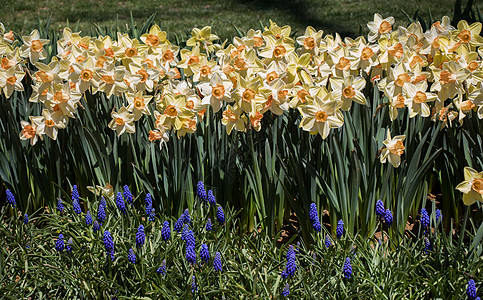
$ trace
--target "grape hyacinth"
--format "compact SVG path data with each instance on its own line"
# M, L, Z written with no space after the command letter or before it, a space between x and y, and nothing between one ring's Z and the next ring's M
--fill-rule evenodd
M476 288L475 283L473 279L470 279L468 282L466 291L468 299L471 300L475 300L476 296Z
M155 210L156 209L152 208L148 218L148 221L155 221Z
M350 258L346 258L343 268L344 277L348 279L350 279L352 275L352 269L351 262Z
M174 226L174 230L178 232L178 233L182 230L184 223L184 215L182 214L179 219L175 222Z
M145 243L145 238L144 227L143 225L139 225L138 230L136 234L136 244L139 248L140 247Z
M106 206L102 204L102 198L100 203L99 206L98 210L97 217L98 220L100 225L102 225L106 218L105 207Z
M327 234L325 238L325 244L326 248L330 248L332 244L330 238L328 234Z
M375 207L376 213L376 214L379 218L383 218L385 214L385 210L384 205L381 199L379 199L376 203L376 209Z
M72 188L72 195L73 207L74 211L76 214L80 214L81 212L81 208L79 202L79 198L80 198L77 187L75 184Z
M214 260L213 267L215 271L222 272L222 267L221 256L220 252L216 252Z
M435 218L437 223L441 221L442 221L442 214L440 209L436 209L435 214Z
M422 229L426 229L428 228L430 224L430 219L427 210L424 208L422 208L421 211L421 219L420 217L421 226L424 228Z
M59 212L63 212L64 208L63 204L61 199L59 197L57 204L57 209Z
M290 245L286 255L287 261L286 267L285 268L282 272L282 277L285 278L290 277L294 275L296 270L297 270L297 267L295 259L296 259L294 248L292 245Z
M343 220L339 220L338 223L337 227L336 228L336 235L339 240L342 236L344 232L344 224Z
M23 220L23 221L25 225L28 224L29 220L28 214L25 214Z
M200 253L200 257L203 262L206 263L209 261L210 257L209 250L207 245L203 243L201 246Z
M128 204L132 204L133 202L133 197L131 191L130 191L128 186L126 185L124 185L123 190L123 195L124 199Z
M64 243L63 234L59 234L59 236L55 243L55 249L60 252L62 252L64 249Z
M225 221L225 216L223 210L221 206L218 206L217 212L216 214L218 223L222 226Z
M193 274L192 279L191 288L191 292L193 293L197 291L198 291L197 285L196 282L196 278Z
M11 205L12 207L15 206L16 206L16 202L15 197L9 189L7 189L5 193L6 193L6 197L7 203Z
M156 272L159 274L164 275L166 274L166 260L163 260L160 267L158 268Z
M190 224L190 225L192 224L190 214L189 215L189 210L187 209L185 209L183 213L183 218L185 219L183 219L185 224Z
M315 203L311 203L309 213L309 217L313 227L315 231L320 232L321 230L321 224L318 215L317 207Z
M386 209L384 216L385 223L389 226L391 226L393 221L393 217L392 212L388 209Z
M212 219L208 218L205 228L206 231L211 231L212 229L212 225L211 220Z
M71 236L68 241L66 246L66 250L69 252L72 252L72 248L73 240Z
M152 196L149 192L146 196L145 201L145 210L147 215L149 215L151 212L153 203L152 200Z
M100 226L98 221L96 219L93 223L93 231L96 232L99 230L100 230Z
M131 262L133 264L137 263L136 262L136 257L134 253L134 250L131 248L129 251L128 258L129 262Z
M212 206L214 206L216 204L216 200L214 195L211 189L210 191L209 189L207 197L208 199L208 203Z
M285 298L286 297L290 294L290 290L289 283L286 283L285 287L283 289L282 294Z
M188 229L186 235L186 242L187 246L192 246L194 249L195 245L195 241L194 232L190 229Z
M103 240L107 255L108 254L110 254L112 262L113 260L114 262L114 244L112 236L110 232L109 231L105 231L104 233Z
M127 213L126 207L121 193L119 191L117 194L116 201L116 205L121 212L125 214Z
M204 187L204 183L201 181L200 180L197 184L197 188L196 193L197 191L197 195L202 201L206 201L207 199L207 195Z
M196 264L196 255L195 251L194 246L190 245L187 245L186 250L186 257L187 261L191 264Z
M170 238L171 237L171 233L170 226L168 221L165 221L163 224L161 232L161 234L163 241L167 242Z
M90 211L87 211L85 219L85 221L87 225L91 225L92 223L92 219Z

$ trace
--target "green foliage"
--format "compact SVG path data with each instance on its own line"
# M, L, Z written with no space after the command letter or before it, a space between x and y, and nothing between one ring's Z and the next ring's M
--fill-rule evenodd
M310 250L303 241L295 247L297 270L293 278L283 279L280 272L285 268L288 245L274 246L271 238L256 231L244 236L236 234L237 226L236 215L231 209L225 209L226 223L222 226L215 222L214 210L196 201L191 214L196 241L197 265L193 267L185 260L185 243L178 233L173 232L168 244L161 239L161 227L164 220L170 220L171 228L175 220L159 213L154 221L147 221L144 209L144 194L135 196L134 204L128 206L127 214L120 213L112 200L107 199L106 220L97 233L84 222L85 213L75 214L70 201L66 203L64 212L60 213L53 208L36 212L25 226L15 210L9 207L1 208L0 238L0 293L6 298L26 297L83 299L87 298L150 299L160 298L245 299L279 297L286 282L290 284L291 296L296 298L315 299L365 298L390 299L416 299L445 297L451 294L454 299L463 297L468 279L473 278L478 284L483 277L482 244L472 245L476 229L473 225L469 226L464 243L452 234L446 234L431 214L432 230L428 236L434 250L424 251L424 239L408 236L396 243L391 241L385 231L379 236L380 244L375 236L365 238L360 235L345 234L341 240L332 239L332 247L326 248L324 244L325 233L311 234L315 243ZM113 262L106 253L102 237L104 230L110 231L114 239L115 257ZM72 251L55 251L55 241L61 232L66 243L69 238L73 238ZM135 242L136 230L141 223L145 226L146 243L137 249ZM199 255L200 243L207 243L211 258L207 265L202 264ZM351 258L353 273L352 279L343 279L342 266L347 257ZM99 200L81 197L82 201L95 218ZM217 273L212 269L214 252L221 252L223 272ZM129 263L127 255L130 248L134 249L137 259L135 264ZM213 231L207 233L204 228L208 216L213 220ZM166 276L155 272L165 259L167 270ZM191 294L191 279L194 274L199 291Z

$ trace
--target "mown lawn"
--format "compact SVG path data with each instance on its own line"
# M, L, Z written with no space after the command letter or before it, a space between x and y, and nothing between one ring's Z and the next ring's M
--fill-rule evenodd
M279 25L287 24L300 33L308 24L327 33L338 32L345 36L357 36L362 28L364 35L366 31L366 23L372 19L375 12L379 12L385 17L390 15L394 16L399 24L408 24L403 10L412 16L419 8L420 15L426 20L430 9L433 18L440 18L444 15L453 16L454 0L424 1L410 0L399 1L376 0L371 1L361 0L268 0L264 1L250 0L175 0L127 1L99 0L59 0L55 1L23 0L3 0L1 21L9 29L26 34L37 26L38 19L45 20L52 14L52 28L60 29L68 24L72 27L87 32L96 24L103 26L111 26L117 24L122 27L129 22L131 11L136 24L142 24L152 13L156 13L156 22L171 35L184 33L194 27L210 25L219 36L226 38L236 34L235 26L243 30L260 27L260 21L267 25L269 19L276 21ZM483 1L476 1L480 11L483 11Z

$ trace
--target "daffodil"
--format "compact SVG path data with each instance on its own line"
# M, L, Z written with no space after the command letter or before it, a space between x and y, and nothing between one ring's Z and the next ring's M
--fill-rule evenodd
M39 60L43 60L43 59L47 58L47 50L43 47L51 42L45 39L40 39L40 33L36 29L31 32L29 36L23 36L24 45L21 48L21 56L25 58L28 57L31 63L34 64Z
M20 135L21 136L19 136L21 140L28 140L30 141L30 145L35 145L39 138L43 141L43 137L37 130L38 126L34 123L33 122L29 123L25 121L21 121L22 132L21 130Z
M457 25L457 29L451 32L452 36L461 43L470 45L474 49L479 46L483 45L483 38L479 34L482 28L482 24L478 22L472 23L474 24L469 25L466 20L460 20Z
M69 83L63 84L56 84L51 88L52 92L49 92L46 101L44 102L46 106L52 111L61 111L63 115L71 118L75 118L75 111L77 107L77 104L80 100L82 96L76 89L72 89Z
M197 28L193 28L192 31L192 37L187 40L186 43L187 46L192 47L197 46L204 50L208 52L212 52L214 49L213 41L217 40L219 38L216 35L211 33L211 28L210 26L206 26L201 29Z
M95 75L96 68L95 63L92 57L88 57L88 58L81 63L82 64L73 63L71 67L72 72L69 76L69 78L72 82L76 84L76 88L82 93L83 93L91 87L97 88L99 86L99 82Z
M427 88L427 81L422 81L415 85L408 82L404 84L403 88L403 92L405 95L405 105L407 105L409 109L409 113L410 119L420 113L424 117L428 117L430 114L430 109L427 103L433 101L437 100L437 95L433 93L426 92Z
M225 78L227 77L216 72L211 79L209 83L205 82L198 85L198 88L203 97L202 102L203 105L210 105L215 113L219 111L224 103L233 101L230 96L232 85L231 81Z
M464 193L463 198L463 203L468 206L473 204L478 201L483 202L483 172L479 172L469 167L464 167L464 178L466 179L455 188L463 193Z
M15 48L13 51L6 55L1 58L0 63L0 68L6 70L13 67L21 62L20 53L19 48ZM1 57L1 52L0 55Z
M390 130L388 129L387 135L387 139L383 143L385 147L382 150L380 158L381 163L385 163L388 161L396 168L400 166L401 160L401 155L404 153L405 147L403 143L406 137L405 135L398 135L391 139Z
M238 87L232 91L232 97L240 109L245 112L249 112L257 110L260 110L262 105L265 101L265 96L258 89L263 85L259 77L255 77L247 80L241 76Z
M156 101L156 106L159 111L162 112L157 119L157 123L161 124L169 129L173 128L178 131L183 125L183 121L187 118L192 118L194 114L192 110L186 107L187 101L186 95L178 94L179 95L174 95L170 93L165 93L167 94L162 95L160 99Z
M9 70L4 70L0 69L0 89L2 89L6 97L8 98L12 95L14 91L23 91L24 89L22 84L22 80L25 75L25 73L22 69L20 65L17 65L17 67L13 67L8 69Z
M340 102L340 106L343 111L348 111L351 107L353 101L363 105L366 104L366 99L364 95L361 90L364 88L366 83L364 77L357 77L349 76L344 78L336 77L330 78L330 83L332 90L332 95L333 99Z
M395 21L394 17L388 17L383 19L381 15L375 12L374 16L374 20L368 23L367 25L369 29L370 33L369 31L368 38L369 42L376 42L378 38L382 35L390 33L392 30L392 25L393 25Z
M93 88L93 92L104 92L108 98L112 95L120 96L124 92L128 91L128 83L124 79L126 72L126 68L123 66L117 66L113 63L107 63L104 68L98 68L95 73L96 77L95 82L99 84Z
M119 136L125 132L132 133L136 132L135 131L134 120L134 114L131 114L126 107L124 107L124 106L120 108L118 112L112 111L111 115L112 119L108 126L113 130L115 130L117 134L117 136Z
M61 110L51 112L47 109L43 109L42 116L31 117L31 122L36 125L36 129L39 135L45 134L51 138L51 139L56 140L58 133L58 129L64 129L68 121L65 117Z
M162 126L161 125L161 130L151 130L149 133L149 141L153 142L156 141L160 141L159 146L161 150L163 146L166 142L170 141L169 140L169 137L167 133L166 132L166 128Z
M149 103L153 97L148 95L144 95L142 91L138 91L138 92L134 94L130 93L125 94L129 104L127 108L128 110L134 114L134 121L138 121L143 115L151 115L151 113L148 106Z
M153 25L150 29L148 33L143 34L140 38L147 46L149 46L150 51L153 52L159 53L160 47L161 49L160 45L167 44L169 44L169 41L167 39L167 34L164 30L163 32L158 25Z
M228 105L223 113L222 124L226 126L226 131L229 136L230 134L234 128L238 131L246 131L246 117L247 116L243 115L243 111L236 105L232 106Z
M323 30L316 31L312 26L308 26L305 30L304 35L302 36L297 37L296 42L301 46L299 49L300 54L309 53L313 55L317 55L319 51L319 45L322 39L323 34Z
M300 126L303 130L308 131L312 134L320 134L323 139L327 137L331 128L337 128L342 126L344 122L343 116L338 107L338 102L329 98L331 97L326 98L325 100L319 97L315 97L310 105L306 105L300 108L299 109L303 117L300 123Z

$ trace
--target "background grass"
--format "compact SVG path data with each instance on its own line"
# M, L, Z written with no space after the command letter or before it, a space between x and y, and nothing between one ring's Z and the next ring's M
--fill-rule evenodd
M397 25L406 25L408 22L403 10L411 16L418 10L420 16L427 20L429 10L433 18L440 18L445 15L453 16L455 0L427 1L406 0L402 1L372 0L374 1L358 0L211 0L206 1L190 0L115 1L111 0L78 0L74 1L60 0L51 1L27 0L3 0L1 21L8 29L26 34L36 27L38 19L44 21L52 14L52 23L51 28L59 30L68 24L74 28L78 23L78 29L86 33L96 24L102 27L116 25L122 30L126 23L130 22L130 13L139 26L152 14L156 13L156 21L168 34L171 39L177 34L185 33L195 27L210 25L221 38L230 38L236 34L235 26L245 31L251 28L259 29L261 20L265 25L271 19L281 25L289 24L294 31L301 33L308 24L327 33L337 32L344 36L357 36L362 28L363 35L367 34L366 24L373 19L373 14L377 12L385 16L395 16ZM483 12L483 1L476 1L475 6ZM468 1L462 1L464 6Z

